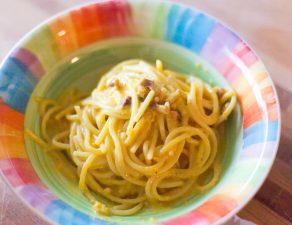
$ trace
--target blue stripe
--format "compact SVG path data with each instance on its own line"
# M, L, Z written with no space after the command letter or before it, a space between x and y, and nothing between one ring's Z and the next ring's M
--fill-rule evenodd
M187 30L187 26L195 16L195 13L190 9L185 9L181 12L181 16L178 17L177 20L178 18L177 25L172 29L175 29L174 36L173 34L172 41L174 42L178 44L179 44L183 45L185 37Z
M48 205L45 211L45 213L48 217L56 222L56 223L64 225L84 225L82 224L91 225L113 225L117 223L115 223L107 221L92 217L92 216L88 215L77 210L60 200L55 200Z
M28 101L32 91L34 87L37 82L36 78L23 63L18 60L14 58L8 58L5 63L0 70L0 95L5 103L14 109L20 112L24 112Z
M186 40L184 44L187 47L199 53L202 49L205 44L206 41L212 31L215 24L214 20L200 13L192 23L189 28L186 32Z
M166 39L170 41L186 47L198 53L201 51L214 27L215 21L211 18L203 14L190 9L189 8L181 7L175 5L170 8L167 20L167 24Z
M279 129L278 125L278 121L262 121L255 123L255 124L248 128L244 131L244 148L250 146L250 145L264 142L269 141L274 141L277 139L278 129Z
M180 8L178 5L173 5L170 9L168 15L167 22L167 26L165 35L165 39L167 40L171 40L175 32L175 31L174 27L176 26L175 24L179 16L180 10L179 12Z

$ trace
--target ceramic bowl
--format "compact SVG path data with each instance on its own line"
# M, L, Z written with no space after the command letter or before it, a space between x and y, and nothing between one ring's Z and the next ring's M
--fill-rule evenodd
M43 23L30 32L14 47L1 64L0 75L0 171L10 187L30 209L49 222L59 224L160 224L168 225L183 224L205 224L222 223L233 216L252 198L267 176L275 157L279 141L280 125L280 116L278 99L272 82L264 65L250 46L232 31L217 20L193 8L173 2L156 0L106 0L77 7L62 13ZM224 86L230 86L236 90L240 105L230 118L222 149L222 157L223 173L217 185L209 191L193 197L176 206L161 210L146 210L136 215L125 217L101 217L93 212L91 204L81 193L76 182L67 179L55 168L51 159L33 142L23 137L24 126L39 132L39 118L36 105L29 100L31 95L55 98L65 89L74 86L82 90L91 90L96 84L100 75L116 63L129 58L140 58L153 62L159 57L169 68L189 74L195 74L209 83Z

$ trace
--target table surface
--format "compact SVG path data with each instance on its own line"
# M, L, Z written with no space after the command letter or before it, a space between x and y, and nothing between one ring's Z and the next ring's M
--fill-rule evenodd
M276 160L268 177L260 190L245 208L239 212L239 216L243 218L254 222L258 224L273 225L292 224L292 0L286 0L182 0L180 1L194 6L218 18L234 30L249 43L251 44L258 54L263 60L271 74L276 86L280 100L282 113L282 131L280 144ZM69 7L86 2L81 0L11 0L7 1L1 1L0 14L0 60L2 60L9 50L20 38L37 24L54 14ZM0 179L0 224L7 225L48 225L31 213L17 197L13 195L10 189Z

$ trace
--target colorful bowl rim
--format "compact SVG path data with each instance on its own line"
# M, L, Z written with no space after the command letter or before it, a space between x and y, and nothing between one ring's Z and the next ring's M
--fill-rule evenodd
M196 8L196 6L189 3L183 3L178 0L151 0L149 1L166 2L169 4L173 4L188 8L196 11L205 15L214 21L220 24L232 33L237 37L251 49L253 54L257 57L260 63L262 63L270 81L271 86L273 90L276 103L276 108L278 116L277 120L278 124L277 136L273 154L270 161L272 162L269 167L266 171L260 182L253 189L252 193L244 200L240 201L236 208L235 208L219 219L213 224L217 225L226 223L241 210L246 206L259 190L267 178L275 161L279 146L281 134L281 129L282 123L280 105L279 97L269 71L262 60L257 53L252 45L245 39L243 35L236 31L236 28L232 28L223 21L201 9ZM12 53L23 43L30 38L32 34L33 34L45 25L66 14L74 10L77 10L83 7L92 5L98 3L113 1L116 0L93 0L93 1L77 4L76 4L50 16L46 19L36 25L14 44L12 48L7 52L5 56L2 60L0 64L0 69ZM2 169L0 169L0 176L10 189L30 211L36 215L41 219L47 223L57 225L57 223L48 217L43 213L37 210L26 201L17 191L12 185L3 173ZM131 2L138 2L143 0L128 0Z

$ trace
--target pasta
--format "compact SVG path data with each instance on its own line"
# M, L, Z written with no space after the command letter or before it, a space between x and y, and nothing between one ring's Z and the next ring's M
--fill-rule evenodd
M46 151L54 155L59 164L69 175L78 177L79 187L87 197L91 200L96 211L105 215L116 215L125 216L137 213L146 205L151 205L157 203L170 203L189 195L205 191L214 186L219 179L221 171L220 161L218 157L218 128L228 117L236 105L236 95L234 91L212 86L195 77L182 75L176 72L165 69L161 61L157 60L155 66L139 59L135 59L122 62L114 67L102 77L97 86L90 95L81 93L74 90L66 93L57 100L37 98L41 120L40 128L41 134L39 138L32 130L26 129L26 134ZM93 193L99 194L113 203L107 205L98 201Z

